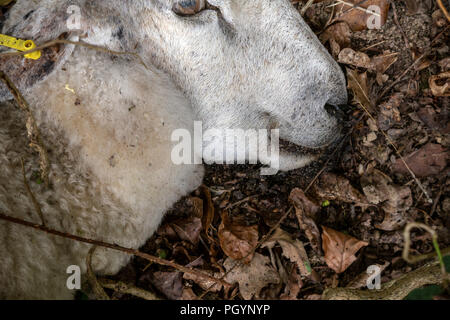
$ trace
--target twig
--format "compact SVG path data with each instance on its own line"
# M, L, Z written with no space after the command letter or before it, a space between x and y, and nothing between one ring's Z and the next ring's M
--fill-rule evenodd
M0 213L0 220L9 221L9 222L39 230L46 233L65 238L71 239L77 241L111 249L140 257L148 261L177 269L182 272L189 273L201 278L221 284L228 287L230 284L223 280L211 276L203 272L180 265L173 262L150 255L139 251L139 250L123 247L118 245L96 240L86 238L52 229L42 225L37 224L13 217Z
M380 130L390 145L394 148L395 152L402 162L421 190L423 192L429 203L433 203L433 201L430 197L420 181L416 176L404 159L397 147L386 133L385 131L380 129ZM372 115L367 109L365 106L360 103L361 104L359 104L366 114L375 122L376 122L375 118Z
M410 237L411 229L415 228L419 228L424 230L431 234L432 238L433 245L437 254L439 262L443 280L446 287L447 287L448 283L447 275L443 258L441 251L438 244L438 240L437 233L430 227L424 224L420 223L410 223L405 227L404 234L404 248L402 254L403 259L409 263L416 263L422 261L428 257L427 255L424 255L412 257L409 256L411 241Z
M409 50L411 49L411 46L408 39L406 34L404 30L400 24L398 18L396 6L394 1L391 1L392 9L393 9L394 21L398 28L399 28L402 35L403 36L406 48ZM414 55L412 51L410 51L412 57L414 60Z
M38 128L36 122L27 102L18 89L14 84L4 72L0 70L0 79L2 80L17 102L20 108L25 112L27 116L27 120L26 125L30 142L30 146L37 150L40 156L40 163L41 175L47 187L48 185L49 161L47 151L44 145Z
M42 225L45 226L45 222L43 214L40 206L37 200L32 192L26 177L23 158L21 158L21 163L23 179L25 187L29 196L32 201L36 211L39 216L41 220Z
M379 17L381 15L376 12L361 7L357 4L355 5L351 3L341 0L335 0L338 2L327 7L331 7L336 6L340 4L350 6L351 8L339 16L340 17L346 13L354 9L357 9L366 13L367 14L374 15ZM360 2L363 3L367 1L367 0Z
M439 6L441 10L444 14L448 21L449 23L450 21L450 15L448 11L446 9L443 3L442 4L442 0L437 0L438 6Z
M423 286L433 284L440 284L442 281L439 263L436 259L435 261L428 263L424 266L406 274L398 279L382 284L382 290L367 290L343 288L326 289L322 295L322 299L327 300L402 300L412 291Z
M302 8L300 12L301 15L303 16L306 12L309 7L313 4L315 0L308 0L308 1Z
M110 300L112 299L108 296L99 282L92 269L92 256L97 246L93 245L90 249L86 258L87 275L88 281L95 295L98 300Z

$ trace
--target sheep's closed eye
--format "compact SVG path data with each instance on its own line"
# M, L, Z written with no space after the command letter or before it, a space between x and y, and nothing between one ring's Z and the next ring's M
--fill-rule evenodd
M185 16L194 15L207 8L207 4L206 0L176 0L173 6L173 10L176 14Z

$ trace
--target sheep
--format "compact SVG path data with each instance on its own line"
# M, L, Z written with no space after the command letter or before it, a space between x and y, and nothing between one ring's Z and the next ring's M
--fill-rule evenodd
M338 106L347 102L345 78L340 68L288 0L213 0L205 1L137 0L44 0L38 1L18 0L7 14L2 33L41 44L54 39L67 39L122 52L134 52L138 55L117 55L77 45L63 45L42 50L42 57L36 61L0 56L0 68L13 80L28 102L49 154L49 186L30 182L30 186L41 207L46 227L131 248L139 248L156 230L164 214L177 200L195 190L202 183L203 167L199 162L177 165L171 159L174 143L171 139L174 131L181 128L193 133L195 121L201 121L203 129L279 129L279 137L300 146L317 149L331 144L340 134L339 120L325 109L325 105ZM68 266L76 265L86 272L85 260L90 246L0 220L0 298L21 299L72 299L74 292L66 286ZM23 113L10 102L11 96L4 85L0 85L0 184L0 213L41 224L26 188L21 171L21 159L25 159L25 169L28 179L38 168L28 148ZM92 258L94 272L105 275L117 273L129 260L130 256L100 247ZM280 153L280 170L289 170L304 166L315 159L313 155ZM74 12L73 8L79 8L79 25L75 30L69 22ZM193 3L196 9L179 12ZM200 154L205 162L214 160L207 155Z

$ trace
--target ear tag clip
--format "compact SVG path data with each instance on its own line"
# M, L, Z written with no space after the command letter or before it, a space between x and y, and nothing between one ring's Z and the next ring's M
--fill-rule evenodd
M36 44L31 40L27 40L17 39L13 37L2 34L0 34L0 45L10 48L15 49L22 52L31 50L35 48L36 48ZM35 51L28 54L25 54L24 57L28 59L38 60L41 56L41 51Z

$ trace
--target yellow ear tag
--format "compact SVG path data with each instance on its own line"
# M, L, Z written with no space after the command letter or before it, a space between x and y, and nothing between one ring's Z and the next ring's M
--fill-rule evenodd
M13 37L1 34L0 35L0 45L20 51L25 52L33 49L36 48L36 44L31 40L27 40L17 39ZM34 51L34 52L24 55L25 58L36 60L40 58L41 56L41 51Z

